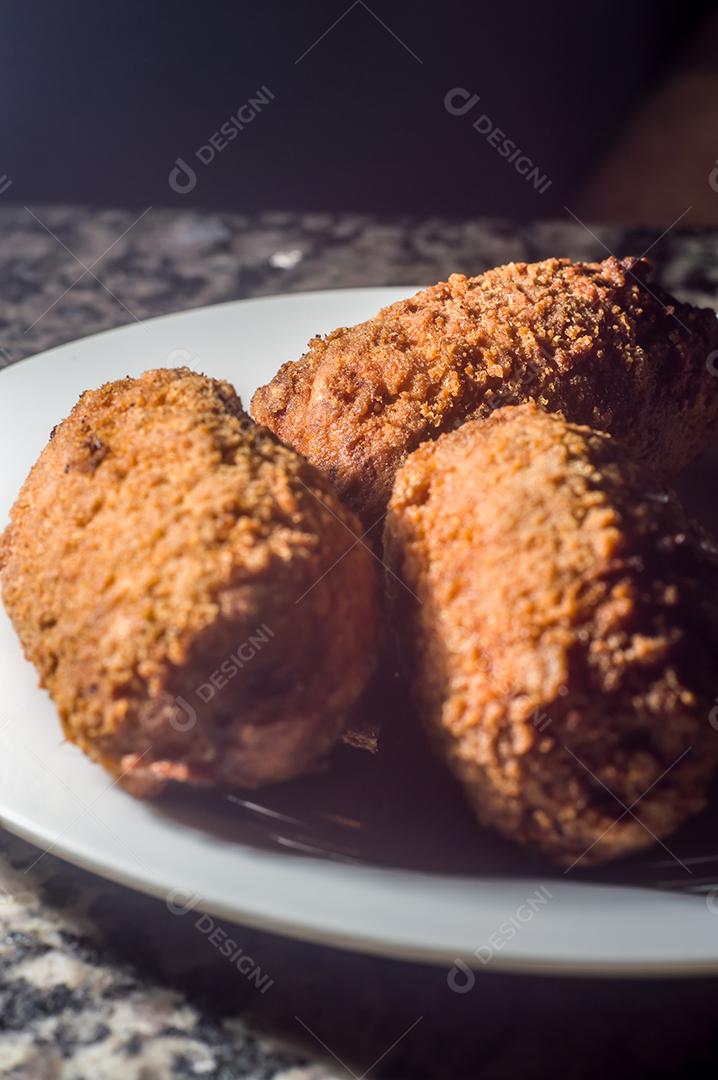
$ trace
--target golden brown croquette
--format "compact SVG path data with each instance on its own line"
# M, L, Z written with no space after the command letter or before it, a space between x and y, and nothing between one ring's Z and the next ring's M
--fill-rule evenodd
M678 302L651 282L646 260L609 258L594 264L553 258L533 264L513 263L470 278L458 274L380 312L374 319L311 341L308 352L298 361L285 364L270 383L257 391L252 402L252 415L330 476L341 495L370 528L385 511L397 468L416 447L471 418L486 416L498 407L533 400L550 411L562 411L568 419L622 436L636 457L674 474L712 439L718 424L718 381L707 369L707 357L718 348L718 322L714 312Z
M718 682L718 550L650 471L626 457L624 445L611 437L526 404L497 410L487 421L472 421L413 452L397 475L385 530L385 555L392 569L414 592L394 586L394 615L421 713L439 752L462 783L480 821L564 864L600 862L651 845L704 806L707 786L716 768L718 741L708 722Z
M335 742L373 667L377 635L377 584L373 560L353 538L360 526L315 468L249 419L231 385L180 369L151 371L84 394L68 419L57 427L19 494L0 550L3 600L25 650L56 704L67 736L139 795L159 789L167 779L228 787L251 787L292 777L312 767Z

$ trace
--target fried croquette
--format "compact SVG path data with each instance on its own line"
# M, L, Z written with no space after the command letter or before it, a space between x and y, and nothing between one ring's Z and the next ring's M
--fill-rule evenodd
M153 371L85 393L70 415L55 431L19 494L0 551L3 599L27 657L35 664L58 709L66 736L138 794L154 794L169 780L231 788L285 780L312 768L335 742L373 667L377 636L377 577L371 556L354 538L359 525L318 470L249 419L231 385L179 369Z
M707 369L707 357L718 348L718 322L714 312L679 303L649 281L649 267L645 260L609 258L599 263L573 263L567 259L510 264L469 279L460 274L388 307L367 322L311 340L308 351L299 361L286 363L272 381L254 394L252 415L330 476L338 491L369 528L383 515L398 466L418 445L498 407L533 400L547 409L624 438L635 456L674 474L710 441L718 425L718 381Z
M707 786L717 766L716 737L709 724L718 670L718 550L653 474L627 458L624 447L613 438L544 411L532 403L500 409L485 421L473 421L414 452L398 473L385 528L385 555L404 588L389 577L396 621L420 711L436 748L460 781L481 822L567 866L601 862L647 846L670 833L705 804Z

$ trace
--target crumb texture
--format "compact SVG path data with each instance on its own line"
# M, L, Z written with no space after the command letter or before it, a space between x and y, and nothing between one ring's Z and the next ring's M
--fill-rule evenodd
M707 787L716 767L716 736L709 724L718 668L718 549L653 473L627 457L621 442L528 404L498 410L486 421L473 421L412 453L397 476L385 531L385 550L390 566L416 596L394 584L393 610L420 709L437 749L463 783L481 821L567 865L602 861L655 843L704 806Z
M231 385L178 369L153 371L84 394L68 419L57 427L21 491L0 548L3 599L25 650L56 704L67 736L141 794L170 779L248 787L302 773L333 744L373 665L377 630L376 576L370 555L353 539L360 526L317 470L248 417Z
M670 474L678 471L710 441L718 424L718 380L707 370L706 359L718 346L718 322L713 311L680 303L650 282L650 266L645 260L609 258L594 264L555 258L536 263L512 263L471 278L458 274L380 312L374 319L311 341L307 352L299 361L286 363L271 382L254 394L252 414L330 475L339 492L362 517L367 528L385 511L397 467L420 443L503 406L531 400L574 421L623 437L633 454Z

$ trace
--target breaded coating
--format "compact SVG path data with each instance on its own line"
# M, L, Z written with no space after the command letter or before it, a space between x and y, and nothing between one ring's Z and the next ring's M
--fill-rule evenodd
M609 258L599 263L573 263L567 259L550 259L535 264L513 263L470 278L458 274L384 310L367 322L314 339L300 361L285 364L272 381L253 395L252 414L331 477L338 491L370 528L384 512L397 468L418 445L498 407L533 400L549 410L624 438L635 456L674 474L710 441L718 425L718 381L707 369L707 356L718 347L718 322L714 312L679 303L649 281L649 265L645 260Z
M247 788L296 776L314 765L335 742L373 667L377 636L377 577L371 556L353 539L359 525L320 472L247 417L232 386L182 369L151 371L84 394L70 416L55 430L20 493L0 550L3 600L28 658L35 664L58 709L66 736L117 776L135 794L153 794L168 780Z
M613 438L527 404L504 408L418 449L398 473L386 523L384 552L393 570L415 595L393 584L394 614L420 710L438 751L461 782L481 822L567 866L604 861L647 846L670 833L705 804L706 790L718 762L718 740L708 721L718 685L718 550L653 474L627 458L624 447Z

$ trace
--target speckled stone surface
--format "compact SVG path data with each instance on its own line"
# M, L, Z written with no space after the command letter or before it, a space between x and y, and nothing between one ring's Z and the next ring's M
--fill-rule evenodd
M533 260L556 255L589 259L649 251L663 285L709 304L718 292L718 232L672 231L664 237L645 229L585 228L567 215L566 220L519 227L503 222L482 221L402 220L390 222L355 216L265 214L251 219L240 215L201 214L142 208L135 211L85 211L38 206L0 209L0 281L2 288L0 315L0 366L48 347L118 325L192 307L251 296L347 286L430 283L456 271L472 274L509 260Z
M105 882L3 833L0 837L0 1075L18 1080L143 1080L182 1077L324 1080L346 1076L508 1078L673 1076L714 1077L718 1060L718 980L623 982L510 977L484 972L470 994L452 994L443 970L341 953L229 926L224 929L272 981L262 993L210 941L197 913L173 914L166 905ZM615 229L590 232L572 220L521 228L498 222L382 221L349 216L269 214L256 218L149 210L103 212L34 207L0 210L0 366L66 341L136 319L246 296L350 285L428 283L456 270L472 273L499 262L548 256L601 257L605 247L616 254L643 253L659 234ZM661 281L682 296L710 304L718 298L718 233L672 232L651 247Z

